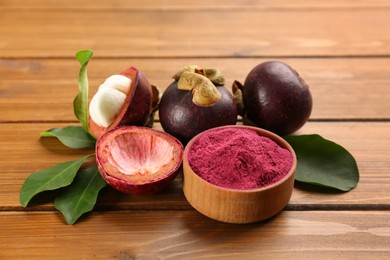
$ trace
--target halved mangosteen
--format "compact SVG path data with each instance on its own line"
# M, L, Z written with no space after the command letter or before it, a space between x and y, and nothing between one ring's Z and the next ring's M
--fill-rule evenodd
M113 75L107 78L104 83L100 86L97 92L93 97L89 106L89 129L94 136L98 138L109 130L122 125L129 125L144 126L148 121L152 113L153 97L153 88L150 84L145 76L135 67L130 67L117 75Z
M123 126L111 130L107 132L98 139L96 146L96 160L100 173L110 186L122 192L130 194L149 194L157 192L169 185L174 179L179 171L182 162L183 146L176 138L164 132L145 127L133 126Z

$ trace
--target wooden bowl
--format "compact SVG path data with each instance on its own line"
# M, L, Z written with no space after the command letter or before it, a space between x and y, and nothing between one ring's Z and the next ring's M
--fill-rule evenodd
M293 189L296 165L296 156L294 151L290 145L283 139L274 133L258 128L249 126L236 126L223 126L223 128L228 127L237 127L257 130L260 135L270 138L281 146L289 150L293 157L293 164L290 170L286 176L278 182L262 188L247 190L230 189L217 186L208 182L197 175L190 166L188 160L188 153L195 140L205 132L201 133L193 138L187 145L184 152L183 161L183 172L184 176L183 189L186 198L195 209L206 216L219 221L230 223L251 223L261 221L269 218L280 212L287 204L291 197Z

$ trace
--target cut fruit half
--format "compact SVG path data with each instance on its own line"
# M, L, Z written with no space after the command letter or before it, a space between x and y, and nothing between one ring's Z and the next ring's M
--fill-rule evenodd
M131 67L121 72L119 75L113 75L106 79L92 99L89 108L89 129L94 136L98 138L111 129L124 125L130 125L143 126L147 123L152 112L153 95L153 91L152 87L145 76L135 67Z
M144 127L132 126L124 126L113 129L109 131L99 138L96 145L96 159L99 170L105 180L114 188L122 192L132 194L149 194L154 193L164 188L171 183L176 176L182 163L183 145L174 137L164 132Z

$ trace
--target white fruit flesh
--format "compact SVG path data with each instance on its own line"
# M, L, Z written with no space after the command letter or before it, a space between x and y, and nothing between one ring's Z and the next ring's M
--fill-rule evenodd
M121 75L113 75L108 77L104 82L99 88L97 92L93 97L90 103L89 108L89 113L92 120L99 126L103 127L107 127L111 125L117 116L121 111L126 99L129 90L131 85L131 79L125 76Z
M116 137L111 142L109 154L109 163L112 165L123 174L130 175L138 174L143 175L154 174L158 173L160 169L169 164L173 157L173 147L169 142L158 136L141 133L135 133L131 134L123 134Z

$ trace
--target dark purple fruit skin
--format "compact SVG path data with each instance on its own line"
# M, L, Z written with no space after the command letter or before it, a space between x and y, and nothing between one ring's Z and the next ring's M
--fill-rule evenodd
M132 67L120 73L121 74L128 77L133 80L136 78L137 82L137 86L129 104L126 112L123 116L121 120L118 124L118 126L129 125L144 126L152 110L152 101L153 97L152 90L151 86L148 80L142 72L133 67ZM132 70L136 71L137 77L133 76L133 78L130 77L135 73Z
M215 105L208 107L203 107L195 105L192 101L192 96L191 91L181 90L177 90L177 82L175 81L166 89L162 96L159 107L159 118L164 131L174 136L184 144L188 143L190 139L199 133L211 128L224 125L232 125L236 124L237 118L237 110L231 94L224 86L217 86L218 91L221 93L222 98Z
M115 189L123 193L135 195L149 195L160 191L165 188L170 184L171 184L176 177L181 168L178 168L171 174L163 178L151 183L139 184L132 184L120 179L107 175L101 167L98 168L102 176L109 185Z
M256 124L257 126L268 130L280 135L287 135L293 133L304 125L310 116L312 109L312 97L308 86L295 70L285 63L276 61L269 61L260 64L253 68L249 73L245 81L243 91L243 96L246 114L249 120Z

